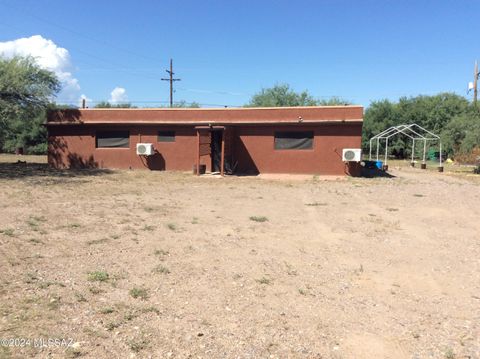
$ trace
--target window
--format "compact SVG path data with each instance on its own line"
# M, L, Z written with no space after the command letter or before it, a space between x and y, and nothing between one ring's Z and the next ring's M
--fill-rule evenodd
M300 132L286 131L280 132L275 132L274 145L275 150L287 150L285 149L298 150L313 149L313 131L304 131Z
M173 131L159 131L158 134L158 142L175 142L175 132Z
M103 131L101 132L97 132L96 137L96 148L129 148L129 131Z

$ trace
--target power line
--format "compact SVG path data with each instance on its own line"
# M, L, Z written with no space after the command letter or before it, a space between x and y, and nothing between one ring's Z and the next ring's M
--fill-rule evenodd
M236 92L224 91L207 90L201 89L180 88L178 88L178 89L178 90L183 91L198 93L209 94L219 94L223 95L240 96L251 96L251 94L245 93Z
M10 5L10 7L32 18L45 23L51 26L56 27L64 31L70 32L72 34L76 36L82 37L88 40L94 41L103 45L109 47L118 51L122 51L126 53L152 61L159 62L159 59L143 55L121 47L106 41L98 39L92 36L81 33L67 27L59 25L41 17L34 15L23 9ZM8 8L8 6L4 3L0 3L0 5L3 5Z
M170 83L170 107L173 107L173 83L176 81L181 81L181 79L177 78L173 78L174 73L173 70L173 61L174 60L170 59L170 70L166 70L167 73L169 73L169 78L163 78L160 80L165 81L169 81Z
M126 74L132 75L137 77L141 77L146 79L153 80L157 81L158 79L152 70L152 72L146 72L142 73L141 71L136 71L132 69L127 69L125 65L111 61L86 51L75 46L69 45L69 50L73 50L89 57L98 61L100 61L107 65L116 66L122 68ZM82 63L97 66L94 63L80 59L75 59L75 63ZM4 26L13 28L19 31L23 31L24 30L11 24L3 23ZM113 67L112 67L107 70L112 71L119 71ZM83 71L83 69L79 67L78 71ZM147 75L150 74L151 76Z
M174 102L173 105L196 105L210 107L215 107L234 108L245 107L242 105L215 104L210 103L206 103L190 102L181 101L179 102ZM152 100L136 100L132 101L126 101L120 103L127 103L132 105L139 104L166 104L170 105L170 101ZM77 103L81 101L81 99L77 100L65 99L56 99L55 104L70 104ZM102 100L98 100L86 99L87 102L93 104L103 103L109 101Z

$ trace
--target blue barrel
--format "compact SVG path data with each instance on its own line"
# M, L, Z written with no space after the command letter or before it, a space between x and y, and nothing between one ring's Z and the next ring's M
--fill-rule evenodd
M383 167L383 161L376 161L376 168L381 170Z

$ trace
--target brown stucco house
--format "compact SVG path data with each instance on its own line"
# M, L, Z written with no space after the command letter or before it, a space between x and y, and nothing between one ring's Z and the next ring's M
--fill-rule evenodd
M355 174L358 165L342 161L342 150L346 148L361 148L363 108L359 106L323 106L315 107L183 109L76 109L49 111L46 125L48 129L48 160L50 165L56 168L73 168L84 167L122 169L173 170L186 171L206 169L205 171L233 173L290 173L332 175ZM138 143L148 144L153 150L152 155L145 156L136 154Z

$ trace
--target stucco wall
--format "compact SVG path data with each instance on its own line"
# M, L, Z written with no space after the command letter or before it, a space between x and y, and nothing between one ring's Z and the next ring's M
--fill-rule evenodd
M195 131L193 127L175 126L164 127L160 126L107 126L54 126L49 129L49 163L55 168L87 167L128 169L175 170L191 170L195 160L197 140ZM96 148L95 141L96 132L105 130L128 130L130 134L130 148ZM146 158L136 155L136 144L142 142L153 143L156 150L155 155ZM157 142L157 133L161 130L175 130L175 142ZM209 158L202 158L202 163L209 163Z
M62 125L49 127L49 163L57 168L84 167L163 170L192 170L197 152L197 142L196 131L193 126L155 126L123 125L119 126L91 125ZM346 169L341 159L342 148L359 148L361 144L361 123L344 123L332 124L326 123L314 125L270 125L236 126L232 128L231 145L232 164L237 163L237 171L245 173L302 173L343 175ZM313 150L274 150L274 131L311 130L314 132ZM130 148L95 148L95 131L110 130L114 129L130 131ZM157 153L153 156L145 158L136 155L136 145L140 142L153 143ZM175 142L157 142L157 134L159 130L173 130L176 134ZM211 163L209 156L202 156L201 163L206 164L209 171Z
M242 172L287 173L326 174L333 174L338 175L345 174L345 165L342 161L342 148L361 148L361 123L359 124L323 124L315 126L254 126L237 128L235 132L237 140L234 147L234 157L238 164L238 170ZM290 131L294 130L304 131L310 130L314 132L314 138L313 149L303 150L274 150L274 131Z

